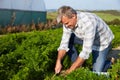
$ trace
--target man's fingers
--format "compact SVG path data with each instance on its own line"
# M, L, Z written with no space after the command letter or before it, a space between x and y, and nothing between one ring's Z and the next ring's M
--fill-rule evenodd
M66 70L62 70L60 73L60 76L64 76L65 77L67 75Z
M62 68L62 66L60 62L57 62L55 68L55 73L58 74L59 74Z
M59 74L60 73L60 69L55 69L55 74Z

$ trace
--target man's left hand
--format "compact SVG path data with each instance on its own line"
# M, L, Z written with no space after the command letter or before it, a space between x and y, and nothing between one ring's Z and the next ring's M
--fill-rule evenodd
M65 76L71 73L72 71L69 69L65 70L62 70L60 73L61 76Z

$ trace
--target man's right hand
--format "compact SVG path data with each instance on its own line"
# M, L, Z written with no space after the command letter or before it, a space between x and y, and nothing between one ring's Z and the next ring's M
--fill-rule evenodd
M61 62L62 61L58 60L56 62L55 70L55 74L59 74L61 72L62 66Z
M59 50L58 52L58 56L56 62L55 70L55 74L59 74L61 72L62 66L61 61L66 53L66 51L64 50Z

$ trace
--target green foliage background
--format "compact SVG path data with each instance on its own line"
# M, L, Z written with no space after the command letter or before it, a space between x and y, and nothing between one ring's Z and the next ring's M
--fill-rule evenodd
M59 45L61 39L62 33L62 28L57 29L44 31L34 31L26 33L22 32L23 33L19 33L9 34L2 37L0 37L0 75L0 79L3 80L36 80L51 79L52 75L54 74L54 70L55 62L57 55L57 49ZM110 27L115 35L115 39L113 41L113 47L120 46L120 35L119 37L120 31L120 26L113 26L111 25ZM91 60L90 58L87 62L86 60L85 66L89 67L88 68L86 72L86 69L82 71L83 70L79 70L80 72L80 73L76 72L79 74L81 73L83 74L84 78L87 79L85 76L88 77L88 76L92 75L93 76L95 74L90 73L90 75L89 74L85 75L85 73L89 72L91 67ZM70 66L70 63L68 63L68 58L69 60L68 56L64 61L63 63L66 69L67 68ZM75 78L71 76L74 75L77 73L75 72L73 72L64 79L69 80L71 78ZM53 78L56 79L61 79L60 75ZM118 71L118 70L119 69L115 70ZM62 77L63 79L65 78L63 77ZM82 78L81 76L80 80ZM91 79L93 78L91 77L90 77ZM77 75L76 77L78 77Z
M60 41L61 33L62 35L62 30L47 30L49 31L45 31L39 32L40 31L35 31L28 33L26 33L10 34L0 38L0 56L0 79L3 80L37 80L44 79L47 74L52 71L53 72L57 53L57 49L59 45Z

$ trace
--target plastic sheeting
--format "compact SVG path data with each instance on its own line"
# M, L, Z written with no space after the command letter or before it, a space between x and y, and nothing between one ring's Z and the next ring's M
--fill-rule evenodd
M44 0L0 0L0 9L12 9L19 10L32 11L46 11L45 6Z
M44 0L0 0L0 26L12 25L27 24L31 24L32 22L36 23L41 22L46 22L46 11L45 7Z

